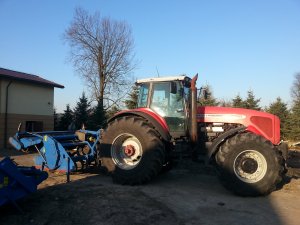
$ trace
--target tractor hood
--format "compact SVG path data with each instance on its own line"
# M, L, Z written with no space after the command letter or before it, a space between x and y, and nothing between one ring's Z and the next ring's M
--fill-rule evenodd
M240 108L216 107L205 106L201 106L197 108L197 122L216 123L225 123L240 124L246 127L248 131L261 135L272 142L272 143L276 145L280 143L280 121L278 117L272 114L264 112L259 111Z

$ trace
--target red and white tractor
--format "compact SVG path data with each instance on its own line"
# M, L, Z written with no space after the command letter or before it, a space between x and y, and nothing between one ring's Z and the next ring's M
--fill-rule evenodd
M277 116L264 112L238 108L197 106L197 93L196 82L198 75L192 79L186 76L144 79L136 81L139 88L139 94L137 108L132 110L121 111L109 119L107 128L102 135L100 151L101 163L112 175L116 183L132 185L146 183L156 176L164 169L169 167L174 157L179 154L194 156L198 154L205 154L207 160L216 166L218 175L228 189L239 195L248 196L266 195L275 190L282 179L285 169L285 160L287 153L287 146L280 140L280 121Z

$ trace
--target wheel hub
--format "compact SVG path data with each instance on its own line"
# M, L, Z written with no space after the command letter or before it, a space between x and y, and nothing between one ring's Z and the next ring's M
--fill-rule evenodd
M139 163L141 160L143 154L143 150L142 145L138 139L138 138L131 134L127 133L122 133L114 139L112 143L111 150L112 159L116 166L123 169L128 170L135 168Z
M251 158L248 158L244 160L241 163L241 167L243 171L247 173L252 174L256 172L258 168L258 164L256 160L255 162L255 160Z
M125 155L129 157L133 156L135 153L135 149L133 145L127 145L126 147L125 145L124 151Z
M235 175L242 181L248 183L255 183L261 180L266 175L267 171L267 162L265 158L261 153L256 150L245 150L238 154L235 159L233 167Z

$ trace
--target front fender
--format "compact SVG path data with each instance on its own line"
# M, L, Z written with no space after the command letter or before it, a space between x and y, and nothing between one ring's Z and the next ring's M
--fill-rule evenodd
M229 138L237 134L238 133L245 132L246 128L247 127L241 126L243 127L237 127L239 128L232 129L226 132L221 135L215 140L214 141L210 147L209 146L207 157L207 164L209 160L210 162L211 157L215 154L221 144L223 143Z
M116 114L108 120L108 122L112 121L118 118L125 116L136 116L141 117L147 120L151 125L160 135L163 139L165 141L170 142L171 138L171 137L168 126L163 118L154 112L150 109L146 108L142 108L138 109L122 111Z

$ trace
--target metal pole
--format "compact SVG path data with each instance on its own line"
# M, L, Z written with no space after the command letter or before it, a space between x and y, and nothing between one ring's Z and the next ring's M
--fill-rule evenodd
M70 159L71 158L67 157L67 183L71 182L70 181Z
M8 137L7 139L8 125L8 100L9 88L12 83L12 81L10 81L6 87L6 97L5 110L5 114L4 129L4 147L6 150L7 146L7 141Z

